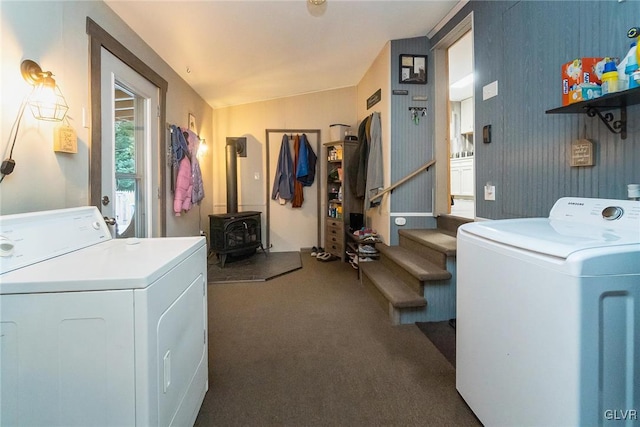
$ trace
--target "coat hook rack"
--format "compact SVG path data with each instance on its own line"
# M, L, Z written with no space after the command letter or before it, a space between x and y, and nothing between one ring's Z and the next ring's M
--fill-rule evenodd
M408 108L411 114L411 118L417 126L419 123L419 116L426 117L427 107L410 107Z

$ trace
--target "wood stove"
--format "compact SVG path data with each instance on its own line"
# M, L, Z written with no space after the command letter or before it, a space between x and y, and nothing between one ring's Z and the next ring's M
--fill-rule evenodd
M210 251L216 253L220 260L221 267L224 267L227 255L238 256L247 255L255 253L256 249L260 248L264 251L261 240L261 212L251 211L246 212L217 214L209 215L210 223Z
M238 212L237 175L237 156L242 154L243 150L246 150L246 137L227 137L226 148L227 213L209 215L210 221L210 252L215 252L220 260L220 266L224 267L227 255L247 255L255 253L257 248L261 248L266 257L266 252L261 241L261 212L254 211Z

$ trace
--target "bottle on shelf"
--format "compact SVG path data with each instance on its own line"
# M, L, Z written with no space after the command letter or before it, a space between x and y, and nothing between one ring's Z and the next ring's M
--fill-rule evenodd
M601 84L602 91L602 95L613 93L618 91L618 72L614 61L608 61L605 65L604 72L602 76L602 86Z

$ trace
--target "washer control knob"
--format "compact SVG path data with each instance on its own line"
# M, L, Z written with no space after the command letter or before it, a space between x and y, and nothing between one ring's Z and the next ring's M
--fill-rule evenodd
M92 226L92 228L96 229L94 230L99 230L101 225L100 226L100 222L96 221L95 221L91 224Z
M0 236L0 257L9 257L13 255L15 245L14 242L7 238L3 236Z
M602 213L602 217L606 220L616 220L622 217L622 216L624 212L622 208L620 207L614 206L610 206L603 209Z

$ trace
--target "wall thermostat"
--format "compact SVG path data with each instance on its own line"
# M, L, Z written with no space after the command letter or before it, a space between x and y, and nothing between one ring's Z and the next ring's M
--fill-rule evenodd
M485 125L483 128L482 137L483 135L483 143L490 143L491 141L491 125Z

